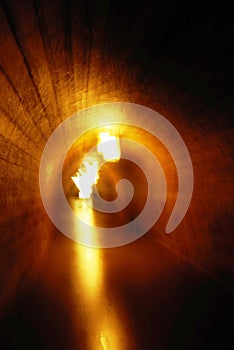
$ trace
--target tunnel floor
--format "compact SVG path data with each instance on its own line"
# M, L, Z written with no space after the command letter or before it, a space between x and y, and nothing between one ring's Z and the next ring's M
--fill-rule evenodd
M45 262L34 285L18 306L11 311L1 329L0 344L1 349L105 349L208 349L231 349L233 345L233 334L234 314L233 293L228 289L203 271L197 268L159 243L152 244L152 236L148 235L127 246L115 249L102 250L90 249L96 254L100 254L94 265L90 257L85 261L86 248L82 247L58 233L51 244ZM95 267L99 266L96 276L91 276ZM81 259L90 266L81 266ZM84 273L89 274L84 279ZM143 254L147 250L149 254Z

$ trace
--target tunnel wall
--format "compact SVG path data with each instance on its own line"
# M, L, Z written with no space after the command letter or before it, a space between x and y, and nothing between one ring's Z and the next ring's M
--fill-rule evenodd
M38 1L19 1L2 1L0 8L0 102L0 141L1 201L0 272L1 287L0 302L2 313L11 301L32 284L43 260L43 256L51 240L53 228L41 203L38 182L38 173L41 155L47 140L54 129L64 120L76 112L92 105L107 102L122 101L142 104L161 113L175 126L183 138L191 155L195 177L193 198L187 215L177 229L170 235L164 234L165 222L170 212L165 211L164 217L151 232L155 238L174 252L183 256L198 267L203 269L230 287L233 282L233 169L233 70L232 66L233 58L233 26L227 10L190 7L178 8L171 2L159 3L137 1L134 9L130 5L112 2Z

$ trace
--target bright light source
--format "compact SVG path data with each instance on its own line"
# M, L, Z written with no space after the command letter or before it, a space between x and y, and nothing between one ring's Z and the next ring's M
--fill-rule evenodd
M120 148L119 139L114 136L111 135L107 132L101 132L99 136L99 141L97 147L99 153L103 155L104 160L109 161L118 161L120 158L120 153L121 155ZM110 141L112 142L107 142Z
M79 190L80 191L79 196L79 198L90 198L92 191L92 186L97 183L99 177L98 172L98 161L88 160L84 160L83 163L83 167L79 169L77 173L75 174L78 176L71 177L76 186Z
M79 190L79 198L83 199L85 198L87 199L91 197L92 190L94 185L98 182L99 176L98 170L102 162L100 156L106 161L118 161L120 158L120 153L121 155L120 148L119 139L111 135L107 132L101 132L99 135L96 154L93 151L92 156L87 157L82 161L81 167L76 174L78 176L73 176L71 177L76 186Z

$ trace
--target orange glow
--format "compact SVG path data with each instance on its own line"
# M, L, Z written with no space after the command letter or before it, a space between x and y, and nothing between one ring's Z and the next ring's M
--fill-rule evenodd
M103 261L102 250L77 245L77 268L79 278L75 280L77 291L81 290L85 291L82 295L84 303L86 307L86 313L82 316L85 317L85 321L89 326L88 348L91 350L107 350L111 349L116 350L120 349L127 350L130 340L128 335L125 330L125 327L130 327L126 314L124 314L125 324L124 326L121 320L123 311L120 306L120 310L114 305L111 304L107 294L103 279Z
M85 291L85 296L88 300L90 302L95 299L99 292L100 286L100 282L102 279L102 265L100 257L100 250L87 247L79 245L77 246L78 260L78 267L80 278L81 279L80 283L83 287ZM94 233L95 227L92 228L93 220L93 212L91 208L81 199L76 199L74 202L74 208L77 214L81 214L83 220L89 223L87 230L82 233L87 236L87 240L94 240ZM75 229L79 232L81 227L77 226Z
M109 295L106 293L104 273L103 254L102 249L91 248L77 244L76 253L76 260L77 278L74 279L74 286L78 292L85 291L82 296L86 311L83 315L85 321L89 326L87 331L89 335L87 342L90 350L99 350L120 349L125 350L128 348L129 340L121 320L123 311L110 303ZM70 198L70 204L75 213L84 222L88 224L87 228L79 226L78 221L75 225L74 230L85 237L85 241L89 244L98 245L99 233L94 221L94 214L91 206L93 185L97 183L99 179L99 168L104 161L109 162L115 162L119 160L121 155L120 150L120 143L116 131L107 127L98 130L96 148L87 155L82 158L78 169L75 176L70 177L79 190L79 198L74 196ZM88 141L92 140L90 149L96 145L92 143L96 135L92 135ZM124 314L125 323L128 323L127 316Z
M78 250L79 260L79 270L81 281L80 281L82 286L85 290L85 294L88 302L95 301L98 294L100 290L100 284L102 280L102 265L100 257L100 252L98 249L88 248L90 247L79 246Z

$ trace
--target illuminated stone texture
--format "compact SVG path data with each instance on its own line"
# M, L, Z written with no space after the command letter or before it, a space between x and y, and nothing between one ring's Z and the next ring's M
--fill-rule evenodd
M0 176L1 183L0 201L0 318L3 323L6 316L16 313L3 327L2 344L9 344L14 350L14 341L29 342L31 348L44 348L44 343L51 349L132 349L185 349L226 348L231 333L233 297L228 294L233 287L234 268L233 255L234 245L233 226L233 116L233 44L234 34L232 13L228 9L208 7L189 4L184 7L172 2L136 1L135 5L120 1L24 1L4 0L0 6ZM134 102L152 108L166 117L177 129L187 145L193 162L195 179L193 198L188 212L180 226L168 236L164 231L176 191L174 166L167 156L163 165L168 183L172 189L162 216L150 233L131 245L113 250L89 253L56 231L46 214L41 202L38 181L40 158L49 136L61 122L76 112L95 104L116 101ZM18 314L15 310L25 298L23 310Z

